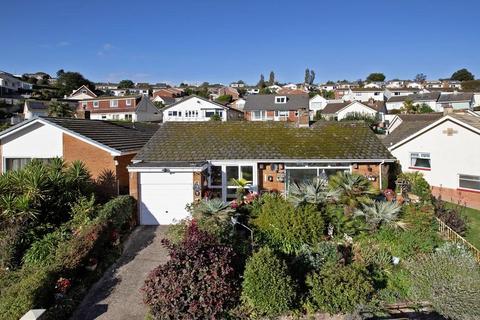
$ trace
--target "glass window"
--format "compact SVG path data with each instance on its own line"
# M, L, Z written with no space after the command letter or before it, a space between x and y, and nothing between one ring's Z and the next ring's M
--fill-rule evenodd
M298 183L308 182L312 181L316 176L317 178L317 169L287 169L287 181L288 185L289 185L293 183L299 184Z
M480 176L466 175L460 174L459 177L459 187L462 188L472 189L476 190L480 190Z
M253 111L252 116L253 114L253 119L257 119L258 120L263 118L263 111Z
M98 108L99 106L99 101L94 101L93 103L93 107Z
M23 168L29 163L32 161L32 158L6 158L5 161L6 166L5 167L6 171L15 170L19 170ZM39 159L35 159L46 163L47 163L51 161L53 159L47 158L41 158Z
M411 153L411 165L412 167L425 168L431 168L431 164L430 153Z
M239 179L239 175L238 166L227 166L226 168L227 186L235 186L235 184L233 180L234 179L238 180Z
M110 107L118 107L118 100L111 100L110 103Z
M126 101L126 105L129 106L131 106L131 99L127 99Z
M222 167L220 166L211 166L210 169L211 177L210 175L211 186L222 186Z
M251 166L241 166L241 177L246 180L252 182L253 180L253 167Z

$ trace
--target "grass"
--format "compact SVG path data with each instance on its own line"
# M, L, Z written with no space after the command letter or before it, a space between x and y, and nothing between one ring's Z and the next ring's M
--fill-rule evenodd
M472 208L465 207L462 212L468 219L467 223L468 225L468 230L465 239L468 241L478 249L480 249L480 211ZM447 202L447 206L456 206L456 204L448 203Z

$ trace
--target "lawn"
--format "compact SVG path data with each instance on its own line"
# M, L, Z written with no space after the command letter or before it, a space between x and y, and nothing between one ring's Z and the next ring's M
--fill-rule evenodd
M467 234L465 237L468 241L478 249L480 249L480 210L478 210L470 208L466 208L463 210L463 214L468 217L468 229ZM457 206L454 204L448 203L449 206Z

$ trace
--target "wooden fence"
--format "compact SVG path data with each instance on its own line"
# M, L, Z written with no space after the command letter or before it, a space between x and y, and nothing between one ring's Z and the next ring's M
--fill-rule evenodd
M439 233L444 237L450 241L463 244L474 256L479 264L480 262L480 250L479 250L465 239L457 233L446 224L442 221L439 218L435 217L438 223L439 227Z

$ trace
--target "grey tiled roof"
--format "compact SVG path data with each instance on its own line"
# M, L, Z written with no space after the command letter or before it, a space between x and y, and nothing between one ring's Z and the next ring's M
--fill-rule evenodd
M453 113L448 115L467 124L479 130L480 130L480 116L476 116L471 114L465 113Z
M466 101L471 101L473 98L473 93L454 93L450 94L444 94L440 95L438 102L445 103L451 102Z
M256 94L258 95L250 95L245 98L246 102L245 104L244 111L268 110L289 111L296 111L300 109L308 109L309 105L309 98L308 94L291 94L283 95L279 94L277 95L271 94L273 95ZM286 96L287 100L286 103L275 103L275 96Z
M398 115L402 119L402 123L394 130L381 141L388 147L389 147L403 140L412 135L431 124L442 117L444 115L441 113L432 113L428 114L414 114Z
M359 160L382 159L393 159L393 157L368 126L359 123L337 122L318 122L309 128L298 128L289 123L267 122L168 122L162 124L153 137L137 155L134 160L138 160L146 163L171 162L199 162L209 160L227 160L250 159L260 160L277 159L312 159L323 160L336 159L340 160L354 159Z
M37 101L33 100L26 100L27 107L31 110L45 110L45 112L48 108L48 102Z
M400 96L392 96L389 100L388 98L387 102L402 102L408 100L410 100L414 102L429 101L437 101L441 93L437 92L431 92L429 93L415 94Z
M349 102L333 103L327 103L325 107L321 111L322 114L334 114L350 104L352 103L348 101Z
M77 119L71 118L63 118L41 117L47 121L88 138L104 145L122 152L136 151L142 148L151 137L154 134L151 132L143 132L137 129L129 128L109 122L98 120Z

